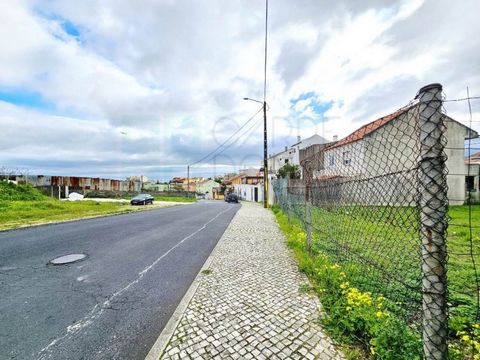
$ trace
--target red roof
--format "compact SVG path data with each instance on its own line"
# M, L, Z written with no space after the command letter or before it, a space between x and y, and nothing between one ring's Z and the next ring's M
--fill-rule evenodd
M411 105L404 108L400 109L393 113L378 119L363 126L346 137L326 147L325 150L329 150L335 148L363 139L367 135L371 133L390 122L396 118L410 109L414 105Z
M465 164L480 164L480 152L475 152L477 153L472 154L469 159L465 160Z

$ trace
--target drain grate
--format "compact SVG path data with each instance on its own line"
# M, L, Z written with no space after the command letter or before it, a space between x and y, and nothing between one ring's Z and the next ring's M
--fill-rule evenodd
M61 265L68 264L80 261L86 258L86 254L69 254L67 255L61 256L54 259L49 262L49 264L56 265Z

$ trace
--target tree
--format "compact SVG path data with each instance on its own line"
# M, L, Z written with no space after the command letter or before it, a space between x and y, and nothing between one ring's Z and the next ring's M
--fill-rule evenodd
M182 184L176 184L173 186L173 190L178 191L184 191L184 188Z
M281 178L300 179L300 173L299 166L297 165L292 165L288 163L287 162L284 166L279 169L277 173L277 177Z

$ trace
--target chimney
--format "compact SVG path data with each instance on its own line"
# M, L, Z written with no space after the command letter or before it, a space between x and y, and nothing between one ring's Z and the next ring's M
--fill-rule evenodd
M334 135L333 137L333 141L335 142L338 141L338 135Z
M301 137L299 134L297 137L297 142L300 142L301 141Z
M285 146L285 151L289 150L288 149L288 146Z

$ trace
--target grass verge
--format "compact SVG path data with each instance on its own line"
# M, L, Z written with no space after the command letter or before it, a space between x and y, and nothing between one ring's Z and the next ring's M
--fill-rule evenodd
M363 213L352 213L352 209L346 208L344 213L334 213L317 209L311 216L317 227L314 232L312 255L305 249L305 234L302 223L298 220L303 215L300 211L288 221L287 216L275 205L273 209L278 223L295 255L300 268L309 278L327 314L322 323L335 340L343 344L346 357L352 359L421 359L421 346L419 320L414 316L407 319L401 311L406 305L383 296L381 291L401 297L415 296L411 293L398 294L400 287L379 287L370 291L373 285L383 284L373 270L354 262L370 256L369 261L377 266L381 263L383 271L394 270L398 264L388 262L399 258L412 257L414 243L418 239L414 234L418 231L411 223L412 213L409 209L391 211L387 208L361 209ZM477 359L473 353L480 350L480 329L471 313L475 308L475 276L469 252L468 228L465 228L468 213L466 207L451 207L449 214L453 225L449 232L449 263L450 325L451 334L450 355L452 359ZM407 264L401 275L415 287L418 263ZM338 245L338 239L349 239L341 244L341 248L354 255L342 263ZM398 249L404 248L406 253L387 253L399 239L406 239ZM381 247L383 254L369 251L369 246ZM478 233L474 237L474 253L479 254L477 237ZM474 223L479 223L478 206L474 211ZM400 213L400 218L391 218L392 213ZM418 297L410 300L418 306Z
M5 230L56 221L69 220L95 216L125 213L136 211L130 204L124 203L85 201L70 202L66 201L61 201L49 198L39 201L0 201L0 230Z
M43 195L36 189L29 185L18 185L11 183L0 181L0 230L5 230L45 223L59 221L78 219L89 217L102 216L132 212L161 207L163 205L143 206L131 206L128 202L124 203L123 202L78 201L73 202L65 201L60 201ZM196 201L196 199L179 196L157 196L156 201L175 202L183 202L188 203Z

